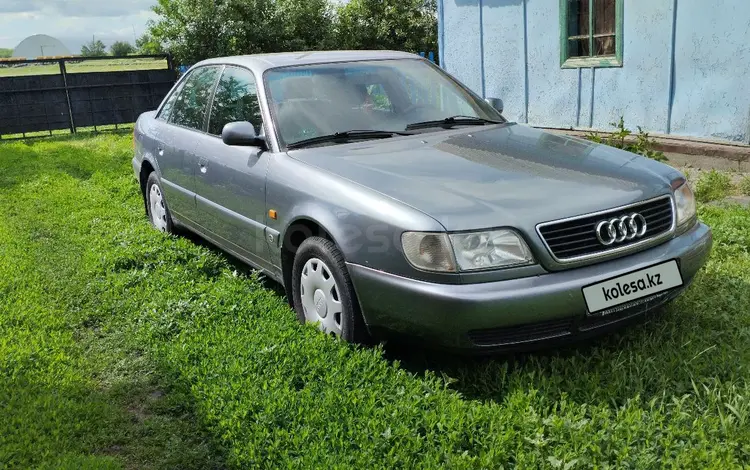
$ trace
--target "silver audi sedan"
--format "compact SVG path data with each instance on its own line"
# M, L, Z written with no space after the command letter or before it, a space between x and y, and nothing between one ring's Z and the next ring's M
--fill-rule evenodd
M351 342L365 343L398 335L457 350L490 351L535 347L598 333L660 307L684 291L705 262L712 244L711 230L697 219L694 196L683 175L669 166L620 150L506 121L500 99L482 99L443 70L418 56L400 52L345 51L292 53L218 58L199 62L181 78L156 111L141 115L135 127L135 156L132 163L151 223L161 231L189 230L282 283L300 321L315 324L324 332Z

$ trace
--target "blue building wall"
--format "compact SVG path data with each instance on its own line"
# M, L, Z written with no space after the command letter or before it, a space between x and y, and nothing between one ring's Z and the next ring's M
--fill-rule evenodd
M623 24L623 67L613 68L562 69L560 65L560 0L439 0L440 64L465 84L486 97L500 97L505 101L506 116L513 120L546 127L607 129L622 116L629 127L641 126L649 132L750 142L750 63L750 0L625 0Z

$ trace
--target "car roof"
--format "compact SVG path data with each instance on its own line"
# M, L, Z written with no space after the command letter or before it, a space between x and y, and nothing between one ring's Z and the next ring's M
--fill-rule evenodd
M306 51L304 52L290 52L223 57L208 59L200 62L195 66L215 64L232 64L246 67L258 73L274 68L292 66L340 62L397 59L421 59L420 55L398 51Z

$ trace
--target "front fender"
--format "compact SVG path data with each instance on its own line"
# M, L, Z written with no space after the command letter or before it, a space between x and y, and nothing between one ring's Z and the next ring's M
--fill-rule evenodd
M346 261L368 267L410 277L435 280L442 279L445 275L418 272L406 261L401 248L401 236L404 231L444 231L443 227L433 218L411 207L375 191L283 155L278 154L270 168L267 181L267 207L278 212L278 220L269 220L268 229L280 232L275 248L280 255L281 246L290 227L301 220L311 222L322 228L330 237L341 251Z

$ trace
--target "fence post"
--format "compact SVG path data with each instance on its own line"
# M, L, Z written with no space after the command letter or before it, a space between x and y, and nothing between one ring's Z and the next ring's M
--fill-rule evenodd
M170 70L174 70L173 57L170 51L167 54L167 61L168 69Z
M59 59L59 65L61 76L62 74L64 88L66 96L67 104L69 113L70 129L71 134L76 134L76 128L74 120L69 90L68 88L66 68L64 59Z

